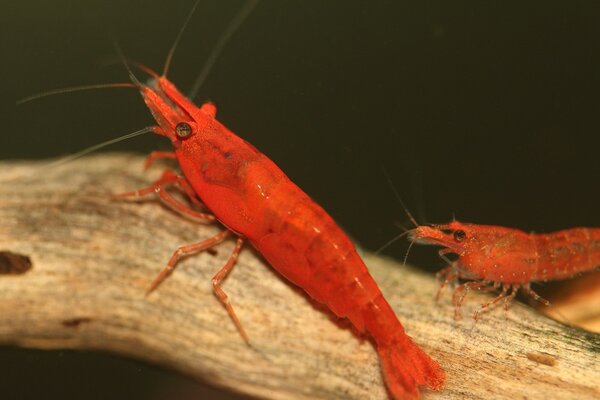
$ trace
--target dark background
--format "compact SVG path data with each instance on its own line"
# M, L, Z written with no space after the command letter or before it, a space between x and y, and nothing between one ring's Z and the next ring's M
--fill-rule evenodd
M196 101L213 100L219 105L218 119L268 155L337 220L359 244L373 251L410 224L385 179L381 166L386 167L398 192L419 222L446 222L452 218L475 223L503 225L541 232L577 226L600 226L599 210L600 10L595 1L515 1L493 2L440 0L431 2L331 0L263 0L226 48ZM0 141L1 159L56 157L138 129L153 122L135 90L119 89L60 95L15 107L14 100L45 90L82 84L126 81L127 75L116 60L111 35L116 36L126 55L160 71L167 52L194 1L39 0L10 5L3 22L3 64L10 69L3 82L5 116ZM0 376L3 398L200 398L201 386L187 379L140 363L95 353L45 352L0 348ZM244 1L202 0L177 50L169 77L183 91L190 87L213 45ZM148 151L169 148L165 139L148 136L115 145L112 150ZM408 261L434 271L443 265L431 248L414 248ZM403 240L385 251L401 260L407 247Z

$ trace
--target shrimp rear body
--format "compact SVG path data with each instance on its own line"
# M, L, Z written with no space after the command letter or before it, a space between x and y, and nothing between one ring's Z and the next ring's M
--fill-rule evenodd
M532 278L532 281L544 281L568 278L578 273L588 271L600 266L600 229L596 228L574 228L546 234L533 234L538 256L538 267L536 273Z
M393 397L397 399L418 398L418 387L425 384L437 390L443 386L445 378L440 366L425 353L410 339L356 251L354 245L328 214L286 176L273 162L251 145L230 131L216 119L216 107L209 102L198 108L187 99L164 77L159 77L154 88L143 86L141 90L145 101L159 125L153 131L170 139L175 149L175 155L187 181L205 206L226 228L240 237L238 250L242 240L248 240L278 272L303 289L315 300L325 304L338 316L348 318L357 330L370 336L375 343L380 357L384 378ZM239 323L231 309L233 320Z
M262 230L263 236L257 239L249 237L250 241L279 272L291 281L302 288L314 299L327 305L337 316L348 318L357 330L370 336L377 346L388 387L395 398L418 398L418 386L425 385L438 389L444 384L444 375L439 365L423 352L408 336L371 276L351 241L324 210L314 202L286 177L282 177L281 182L269 193L262 209L257 206L257 213L264 216ZM278 206L272 208L272 202Z
M314 299L327 305L337 316L348 318L357 330L370 336L377 346L388 387L395 398L418 398L417 386L425 385L438 389L444 384L444 375L438 364L427 356L408 336L357 253L351 241L327 214L292 182L285 178L283 183L269 194L269 201L264 204L268 207L258 212L266 216L264 231L265 235L257 240L249 238L251 242L280 273L307 292ZM279 199L281 203L275 209L270 206L271 201L277 204Z

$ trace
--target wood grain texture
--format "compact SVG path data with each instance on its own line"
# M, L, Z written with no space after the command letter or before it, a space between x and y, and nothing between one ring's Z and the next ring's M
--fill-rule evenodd
M134 357L172 368L233 391L271 399L387 399L376 354L370 342L357 337L345 322L336 319L297 288L284 281L257 253L247 246L224 286L251 340L252 347L246 346L224 309L212 293L211 278L228 257L233 245L232 239L216 247L218 254L203 253L186 259L155 292L146 297L145 290L177 246L202 240L222 229L216 225L201 225L181 218L154 201L132 202L111 200L111 194L144 187L161 173L159 166L143 174L141 156L126 154L106 154L86 158L50 170L39 162L4 162L0 164L0 250L29 257L32 267L23 274L0 274L0 343L26 347L98 349ZM432 276L385 258L364 254L367 265L411 337L444 366L449 381L442 392L422 391L424 399L544 399L600 399L600 336L558 324L520 304L514 304L506 315L498 309L484 315L476 325L470 317L455 322L447 294L438 304L433 300L437 286ZM466 315L487 298L476 294L468 296L464 310Z

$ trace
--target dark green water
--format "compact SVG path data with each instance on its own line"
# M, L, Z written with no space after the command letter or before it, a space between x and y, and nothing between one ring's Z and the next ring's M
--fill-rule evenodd
M404 201L420 222L445 222L455 215L459 220L516 227L541 232L576 226L600 226L600 120L600 8L593 1L453 2L263 0L231 42L208 79L197 101L214 100L219 107L218 118L277 162L301 187L318 201L362 246L374 250L401 231L396 225L407 220L387 184L380 167L385 166ZM137 129L152 122L136 92L120 89L55 96L15 108L14 100L40 91L80 84L124 81L127 76L120 65L105 65L116 58L110 34L115 34L127 55L158 70L193 1L94 1L59 0L55 1L22 1L7 13L4 62L11 70L4 83L6 117L0 141L0 158L40 158L58 156ZM3 350L0 371L11 398L52 398L64 392L64 385L74 385L71 398L130 398L132 391L145 399L158 391L146 382L165 376L164 387L177 386L177 377L147 367L100 356ZM169 78L184 91L192 84L213 44L243 2L203 0L175 55ZM164 140L148 136L117 145L112 149L145 152L169 147ZM442 265L431 248L413 249L409 261L434 270ZM46 370L64 372L62 384L43 379ZM401 259L407 245L400 242L386 252ZM87 382L92 374L101 384L90 395Z

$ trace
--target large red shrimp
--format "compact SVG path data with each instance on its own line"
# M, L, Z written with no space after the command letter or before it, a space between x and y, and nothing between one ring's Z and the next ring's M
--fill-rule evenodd
M460 307L467 293L472 290L490 291L501 290L498 295L474 313L475 320L483 310L503 300L506 309L520 289L536 300L548 305L548 301L542 298L530 288L530 282L543 282L568 278L580 273L592 270L600 265L600 228L574 228L543 234L529 233L516 229L499 226L479 225L453 221L447 224L424 226L418 226L407 233L410 242L443 246L439 253L443 259L448 254L456 254L459 258L439 273L444 279L440 290L448 283L457 279L465 279L470 281L458 285L453 295L456 316L460 316Z
M164 158L176 160L183 174L167 169L159 179L147 188L115 196L120 198L139 197L153 194L181 215L203 222L219 222L224 229L216 235L196 243L179 247L149 287L150 293L173 271L181 257L207 249L232 236L236 238L236 245L226 264L217 272L212 281L213 291L226 308L244 339L249 339L220 284L233 267L244 243L248 242L284 277L307 292L315 300L326 305L337 316L348 319L358 331L371 338L379 355L383 376L390 394L395 399L415 399L419 397L418 387L424 385L440 390L446 379L441 367L412 341L385 299L351 241L327 213L285 175L277 165L253 146L233 133L216 119L216 106L209 102L198 107L178 90L166 77L175 47L192 13L192 9L168 55L161 75L140 64L134 64L154 78L147 84L140 83L123 58L133 83L90 85L47 92L23 99L19 103L50 95L72 91L112 87L133 87L139 90L157 125L86 149L59 161L63 163L115 142L150 132L169 138L174 148L173 152L154 152L147 158L146 168L157 159ZM254 0L239 12L219 41L194 86L192 93L197 91L227 40L256 4ZM185 194L192 205L173 196L165 189L176 186Z
M307 292L315 300L326 305L337 316L348 319L358 331L372 338L379 355L384 379L393 399L415 399L419 397L418 387L424 385L438 390L444 385L445 377L439 365L417 346L407 334L348 237L325 211L287 177L277 165L253 146L232 132L216 119L216 105L208 102L198 107L181 93L166 76L173 49L167 59L163 74L159 75L144 66L137 65L154 78L149 84L142 84L130 73L134 86L138 89L157 123L150 131L170 139L174 152L154 152L149 156L146 165L162 157L176 160L183 174L168 170L148 188L122 194L117 197L137 197L155 193L167 204L182 215L206 222L219 222L224 229L221 233L197 243L180 247L173 254L167 265L150 285L151 292L171 273L182 256L204 250L231 236L236 237L236 245L229 259L212 280L214 292L225 306L244 339L249 340L220 284L234 265L244 243L248 242L284 277ZM175 198L165 188L176 185L185 193L191 202L204 208L202 212Z
M154 191L167 203L183 214L210 221L215 219L224 226L223 232L207 240L179 248L173 255L167 266L151 285L152 290L170 273L181 256L207 248L232 235L237 237L236 247L229 260L213 279L213 287L220 300L224 303L243 336L247 337L226 296L219 284L233 266L244 242L248 241L276 270L319 302L326 304L337 316L349 319L356 329L372 338L379 354L384 378L393 397L397 399L418 398L418 386L426 385L439 390L444 382L444 375L439 365L420 349L406 333L358 254L352 242L327 213L297 186L268 158L254 147L230 131L216 119L216 106L210 102L197 107L188 99L164 76L159 76L152 86L140 85L139 90L158 124L152 131L169 139L175 148L174 153L152 153L150 161L160 157L176 158L184 176L168 170L161 179L148 188L132 193L140 196ZM172 184L181 185L191 198L200 200L210 213L199 213L178 202L163 189Z

